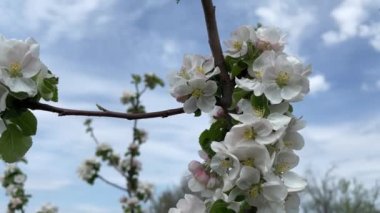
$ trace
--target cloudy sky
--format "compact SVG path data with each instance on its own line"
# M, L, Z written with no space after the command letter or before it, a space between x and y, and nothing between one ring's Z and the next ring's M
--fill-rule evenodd
M215 0L221 40L226 40L234 29L241 25L255 25L259 22L268 26L278 26L288 34L287 52L300 58L307 64L312 64L311 93L304 101L295 105L295 113L307 120L308 126L302 133L306 140L305 148L299 152L302 160L296 170L302 174L307 168L319 175L334 165L336 175L356 178L370 186L380 179L380 107L380 0L306 0L231 1ZM23 39L31 36L41 44L41 59L60 79L60 100L58 106L85 109L96 109L96 103L113 110L124 110L118 99L123 91L130 88L130 74L152 72L164 78L172 71L179 68L184 54L189 53L210 55L200 1L184 0L178 5L172 0L2 0L0 4L0 33L9 38ZM98 181L93 188L78 179L76 172L78 165L86 158L93 156L94 144L84 131L83 122L85 117L61 117L45 112L36 112L39 123L38 135L34 137L34 144L27 156L30 164L22 166L28 175L26 190L34 195L26 209L32 213L45 202L51 202L59 206L61 212L86 212L97 213L120 212L118 200L122 193ZM149 131L149 142L142 147L142 158L143 166L142 179L154 183L161 190L178 183L190 160L197 159L197 138L200 132L209 125L209 117L195 118L190 115L179 115L174 117L141 121L139 125ZM132 122L123 120L98 118L93 121L96 133L101 141L108 142L122 151L130 143ZM149 111L180 107L170 96L167 87L147 94L143 101ZM113 171L103 170L102 174L117 183L120 179ZM0 194L0 212L6 208L5 191ZM5 167L0 163L0 172Z

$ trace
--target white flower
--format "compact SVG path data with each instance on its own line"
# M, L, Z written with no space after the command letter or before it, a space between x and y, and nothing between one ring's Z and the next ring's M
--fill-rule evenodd
M287 213L298 213L299 211L300 203L300 199L297 193L289 193L285 201L285 208Z
M214 108L216 101L215 94L217 90L217 85L215 81L207 81L203 79L193 79L184 84L180 85L174 88L173 95L178 98L181 97L188 97L184 103L184 111L187 113L192 113L199 109L205 112L210 112Z
M211 146L212 150L216 153L211 160L210 165L211 169L219 175L223 177L223 181L224 185L223 187L223 191L227 191L231 189L233 186L234 182L238 175L240 170L240 164L239 159L228 151L226 146L221 142L212 142Z
M303 91L308 91L304 88L309 86L304 83L306 82L305 77L294 71L293 67L292 62L288 60L287 56L284 54L275 55L277 54L273 51L269 51L268 55L273 55L267 57L275 57L274 66L272 67L268 67L263 74L263 82L265 85L264 92L265 96L269 99L272 104L279 104L282 100L291 101L301 95Z
M299 158L293 151L289 150L281 150L277 155L273 166L276 172L280 174L283 173L284 173L297 166L299 161Z
M109 144L105 143L103 143L99 144L96 148L98 153L99 150L99 152L103 152L107 151L112 150L111 146Z
M120 100L122 104L126 104L130 103L130 102L136 95L135 93L131 92L126 90L126 91L123 92L121 97Z
M230 132L227 133L225 137L225 142L226 146L230 149L234 147L239 145L259 143L257 144L269 144L274 143L277 139L277 137L273 137L271 133L272 133L272 127L268 120L263 119L259 119L250 123L245 123L236 125L231 128Z
M257 40L256 44L257 48L261 49L262 50L267 50L282 51L284 47L286 35L283 34L279 28L263 27L261 27L256 30Z
M185 194L184 198L179 200L177 203L176 208L171 208L169 211L169 213L204 213L206 212L206 207L204 203L200 199L193 195L189 194Z
M298 192L304 190L307 185L307 183L305 179L301 177L297 174L291 171L288 171L282 175L282 180L283 178L284 183L288 190L288 192Z
M231 40L225 41L225 45L227 46L228 50L226 51L228 56L229 55L232 57L239 57L244 55L247 53L248 49L249 42L253 43L256 39L256 35L254 30L253 27L249 26L241 26L232 33L232 37Z
M254 167L256 168L263 173L266 173L269 169L271 165L271 161L268 150L267 150L265 146L260 144L239 144L239 146L233 147L230 150L231 153L238 158L242 165L250 167Z
M58 213L58 207L57 207L50 203L46 203L48 204L43 205L40 210L37 211L37 213Z
M88 159L83 162L79 167L77 171L80 178L81 178L86 181L87 181L94 177L94 175L96 175L98 167L99 169L100 163L94 158L92 159Z
M22 92L26 93L30 97L34 97L37 93L37 86L35 81L31 78L38 74L38 73L44 66L41 62L39 58L39 46L33 39L29 38L24 41L20 40L8 40L1 36L0 39L0 69L2 82L13 92L17 93Z
M265 72L273 67L274 67L275 55L271 53L273 52L268 51L264 51L253 63L248 69L248 74L254 79L244 78L240 79L236 78L235 81L238 87L246 91L254 91L255 96L260 96L264 93L265 86L263 83L263 77Z
M13 179L14 183L19 184L23 184L26 180L26 176L23 174L17 174L19 175L15 175Z

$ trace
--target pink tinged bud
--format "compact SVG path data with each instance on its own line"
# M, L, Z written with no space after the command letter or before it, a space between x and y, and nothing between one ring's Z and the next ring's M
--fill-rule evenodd
M203 170L203 167L201 163L197 161L194 160L192 161L188 164L188 168L191 173L193 174L197 172L199 170Z
M205 185L209 182L210 178L210 176L205 170L201 169L201 170L196 171L198 172L193 173L195 179L199 182Z
M216 119L225 117L226 114L225 113L223 108L219 107L218 106L215 112L214 116Z

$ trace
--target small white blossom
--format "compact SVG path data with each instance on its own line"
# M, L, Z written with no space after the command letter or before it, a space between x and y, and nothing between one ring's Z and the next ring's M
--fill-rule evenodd
M216 101L215 94L217 90L217 85L215 81L207 81L203 79L194 79L189 81L185 84L180 85L175 88L173 92L174 97L178 98L185 97L184 108L185 113L192 113L199 109L205 112L211 112L215 105Z
M206 207L204 203L200 199L193 195L189 194L185 194L184 198L179 200L177 203L176 208L171 208L169 211L169 213L204 213L206 212Z
M36 82L31 78L38 74L39 71L45 67L41 62L39 58L39 46L33 39L29 38L24 41L20 40L9 40L0 35L0 68L1 80L11 91L16 93L20 92L24 92L30 97L34 97L37 93L37 87Z
M58 207L57 207L50 203L48 203L44 205L40 208L41 209L36 212L38 213L58 213Z
M284 48L286 36L287 35L283 34L279 28L267 27L261 27L256 30L257 40L256 44L257 48L261 49L262 50L267 50L282 51Z
M231 56L232 57L239 57L244 55L247 53L248 49L249 42L251 42L251 45L255 42L256 38L256 34L252 26L241 26L232 33L232 36L231 40L225 41L225 45L227 46L227 55Z

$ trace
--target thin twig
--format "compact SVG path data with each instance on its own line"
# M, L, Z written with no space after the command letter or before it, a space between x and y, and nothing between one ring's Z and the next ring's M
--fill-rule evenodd
M225 63L223 53L220 42L217 25L215 15L215 7L213 4L212 0L202 0L202 4L207 28L208 35L208 39L211 51L215 61L215 65L218 66L221 72L220 75L220 84L222 88L222 95L221 106L227 113L227 110L230 106L232 102L232 95L234 86L234 82L230 79Z
M104 182L109 185L113 187L123 191L125 192L129 191L127 189L116 184L108 180L102 176L98 174L97 177Z
M32 110L39 110L51 112L56 113L60 116L88 116L103 117L107 117L120 118L129 120L144 119L161 117L162 118L184 113L183 108L177 108L160 111L153 112L147 113L133 113L133 114L111 111L95 111L81 110L62 108L49 105L37 102L29 101L19 101L18 106L31 109Z

